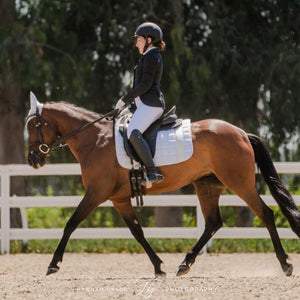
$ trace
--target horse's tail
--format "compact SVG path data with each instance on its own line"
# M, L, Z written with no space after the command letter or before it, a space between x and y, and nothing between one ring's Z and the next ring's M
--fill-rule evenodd
M253 148L255 156L255 160L260 170L263 177L269 188L272 195L278 204L282 211L285 216L288 220L292 229L298 236L300 239L300 213L291 195L282 183L275 168L273 163L269 152L267 148L263 142L259 137L252 134L247 134Z

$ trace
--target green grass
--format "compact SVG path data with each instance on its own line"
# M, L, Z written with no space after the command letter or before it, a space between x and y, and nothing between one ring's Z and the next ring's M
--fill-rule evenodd
M75 252L98 253L144 253L143 249L137 241L133 239L92 239L88 240L70 239L66 248L66 252ZM58 240L29 240L28 245L24 248L21 241L11 241L11 253L19 253L23 252L28 253L53 253L58 245ZM194 239L149 239L149 242L156 252L168 252L172 253L181 252L187 252L197 240Z
M68 243L66 250L66 252L105 253L143 253L144 251L135 239L103 239L81 240L71 239ZM243 253L266 252L274 252L273 246L270 239L214 239L212 247L207 251L210 253ZM196 243L196 239L149 239L149 242L156 252L162 252L175 253L179 252L186 253ZM29 240L28 245L24 248L21 241L11 241L11 253L53 253L58 245L58 240ZM300 245L299 240L282 240L283 246L287 253L300 253Z

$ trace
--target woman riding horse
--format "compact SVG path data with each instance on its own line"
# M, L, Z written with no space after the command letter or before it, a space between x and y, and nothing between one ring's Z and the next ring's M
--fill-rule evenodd
M157 183L161 181L165 178L154 165L150 148L146 140L144 139L143 134L148 127L155 121L161 117L164 111L165 105L164 97L160 89L160 85L163 69L162 57L160 53L165 47L163 40L163 34L161 29L158 25L148 22L140 25L136 30L134 36L139 53L143 55L138 64L135 68L133 88L118 101L116 105L116 109L121 110L133 100L137 109L136 109L128 126L127 133L128 138L135 151L147 169L147 178L140 183L143 185L150 182Z

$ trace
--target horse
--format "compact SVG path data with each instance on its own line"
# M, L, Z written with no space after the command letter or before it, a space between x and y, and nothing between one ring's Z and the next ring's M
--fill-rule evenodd
M282 269L286 276L291 276L294 267L287 261L288 257L283 248L275 225L273 211L266 205L257 192L255 184L255 163L257 164L271 192L296 235L300 238L300 213L292 197L282 183L277 173L268 150L260 137L250 134L235 126L222 120L212 119L191 122L191 131L194 150L192 156L184 162L160 167L160 171L164 175L165 180L148 188L146 194L158 194L177 189L191 183L194 185L205 221L205 227L203 233L178 267L177 277L188 273L197 256L203 247L222 225L218 204L221 193L227 188L243 199L256 216L260 219L269 232L276 254ZM129 170L120 166L117 161L114 136L114 124L113 120L66 102L48 102L41 104L31 93L31 106L26 125L29 140L28 159L28 164L34 168L38 168L43 166L55 143L64 136L71 151L80 164L82 175L82 181L86 192L82 200L66 224L63 234L47 270L47 275L57 272L59 268L58 263L62 262L66 245L71 235L80 223L96 208L108 199L112 202L114 207L126 223L135 239L141 244L153 264L155 276L165 276L166 274L161 268L162 261L152 248L145 238L142 228L131 203L131 188L128 174ZM85 130L77 130L85 126Z

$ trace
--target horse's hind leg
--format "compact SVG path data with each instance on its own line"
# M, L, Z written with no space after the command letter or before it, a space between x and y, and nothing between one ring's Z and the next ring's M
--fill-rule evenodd
M273 212L263 201L260 197L255 189L252 195L240 196L248 205L252 211L256 214L265 226L269 232L277 257L286 276L290 276L293 270L293 266L287 262L288 255L285 252L282 246L276 227L274 221L274 216Z
M236 170L232 174L236 176L224 176L224 174L219 173L218 176L227 187L245 201L249 207L253 212L260 219L267 229L269 233L278 259L285 274L288 276L292 275L293 268L291 264L287 263L287 257L288 257L283 248L275 225L274 220L274 216L273 212L263 201L258 194L255 187L255 183L254 166L251 165L251 171L250 173L245 160L243 162L244 167Z
M222 221L220 216L218 203L220 195L224 189L224 187L213 174L210 176L204 177L198 180L193 183L195 187L204 217L205 221L205 227L204 231L202 235L198 241L194 246L187 254L184 260L178 269L177 276L183 275L189 272L191 266L194 262L197 256L200 251L209 240L215 233L218 229L222 227Z
M244 142L237 144L226 144L222 145L227 148L228 156L226 160L226 153L224 150L222 155L214 156L213 168L214 172L220 181L229 189L246 202L249 207L259 218L266 227L271 237L277 257L283 270L287 276L291 275L293 269L292 265L287 263L287 256L281 244L276 227L275 226L273 212L263 201L258 194L255 185L255 168L254 157L251 145L246 137L244 137Z
M162 261L157 255L147 241L144 236L144 234L136 214L131 204L130 198L123 201L114 202L114 205L119 214L121 215L128 226L132 234L135 238L142 246L146 252L150 259L154 267L155 276L164 276L167 274L161 270L161 265Z

